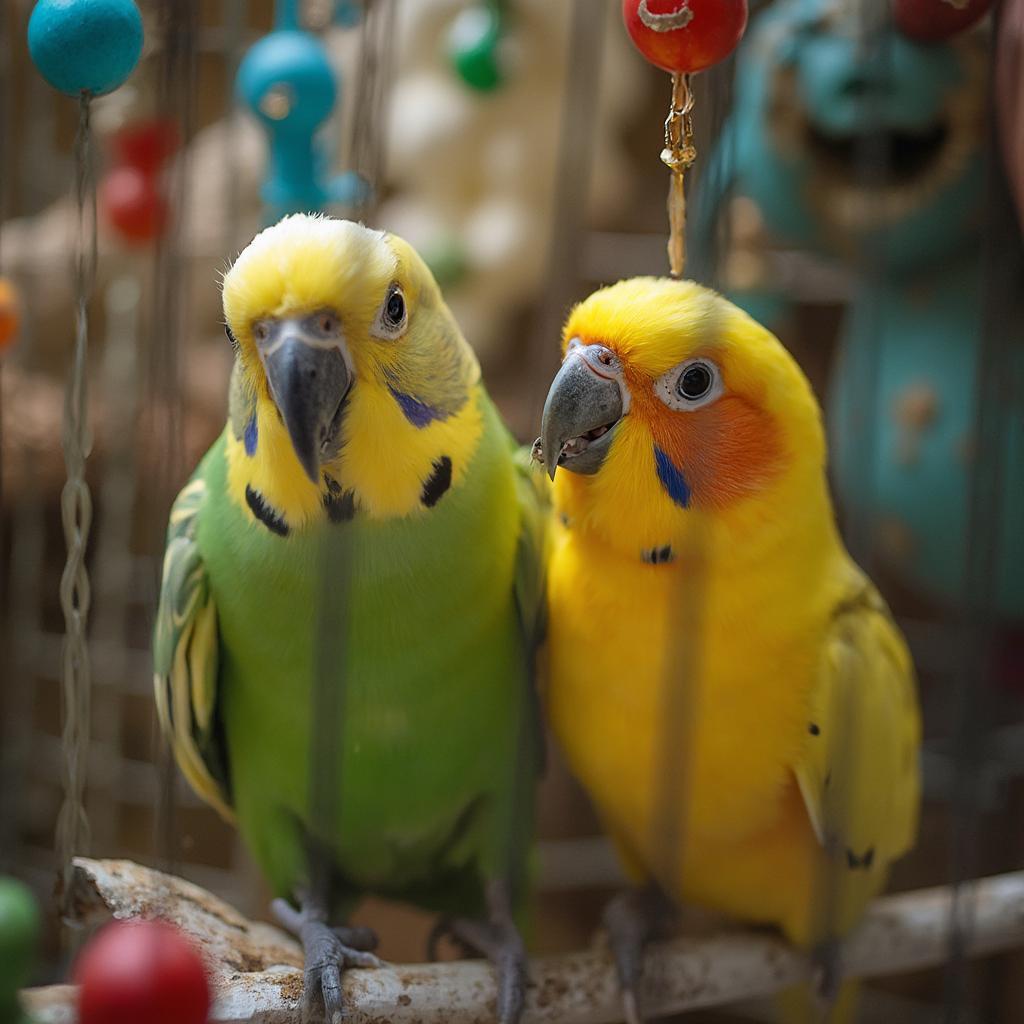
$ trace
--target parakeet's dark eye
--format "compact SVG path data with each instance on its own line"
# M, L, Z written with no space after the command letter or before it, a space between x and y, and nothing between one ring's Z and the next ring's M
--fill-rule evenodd
M388 326L396 328L402 325L406 315L406 307L404 297L400 289L396 285L390 293L387 299L385 307L384 316L385 321Z
M393 283L386 294L370 332L373 336L386 340L395 340L405 331L408 321L408 308L402 289L397 283Z
M320 331L324 334L333 334L337 332L340 325L337 317L330 313L321 313L317 319L317 325Z
M691 364L685 368L678 380L677 389L681 397L690 401L697 401L706 396L710 391L714 382L714 374L710 365L699 361Z

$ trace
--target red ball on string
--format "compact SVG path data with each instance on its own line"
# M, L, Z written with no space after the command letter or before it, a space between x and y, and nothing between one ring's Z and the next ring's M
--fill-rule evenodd
M922 41L938 42L947 39L971 26L982 18L991 6L993 0L948 0L895 0L893 13L895 22L900 31L908 37Z
M113 168L105 177L100 187L99 197L100 205L106 219L122 238L128 241L141 243L151 241L161 234L168 222L168 206L158 189L155 178L134 166L126 164Z
M17 338L20 325L20 305L17 292L13 284L5 278L0 278L0 354L13 345Z
M739 42L747 23L747 0L623 0L622 8L625 24L635 46L652 64L671 73L694 73L706 69L729 55Z
M156 118L130 125L117 133L111 142L117 163L131 165L150 175L155 175L178 148L180 137L176 122L168 118Z
M85 949L76 966L75 979L79 986L78 1024L205 1024L211 1003L210 991L203 962L191 943L173 926L165 922L136 919L107 925Z

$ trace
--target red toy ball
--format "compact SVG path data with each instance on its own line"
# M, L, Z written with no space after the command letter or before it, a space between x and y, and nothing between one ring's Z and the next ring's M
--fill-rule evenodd
M936 42L944 40L968 28L982 18L991 6L993 0L894 0L894 19L899 30L908 37L918 40Z
M156 238L165 228L168 218L168 208L166 202L159 192L154 178L134 166L124 165L113 168L104 178L100 190L100 204L106 218L121 237L132 242L146 242Z
M211 995L203 963L193 946L175 927L162 921L136 919L112 924L102 929L82 953L75 970L75 980L80 987L78 1011L78 1024L205 1024L211 1004Z
M157 174L179 146L179 134L176 121L164 118L158 118L137 123L122 129L114 137L111 144L118 163L132 165L150 175Z
M740 41L747 22L747 0L623 0L622 7L626 27L635 45L651 63L671 73L694 73L705 69L727 57Z
M6 279L0 277L0 352L13 345L17 337L20 325L20 305L17 293L12 283Z

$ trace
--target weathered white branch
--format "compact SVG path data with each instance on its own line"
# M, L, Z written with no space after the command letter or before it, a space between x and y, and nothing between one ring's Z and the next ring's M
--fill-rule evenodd
M97 919L105 909L118 918L135 914L164 916L178 924L203 947L214 975L217 994L214 1020L223 1024L257 1021L266 1024L297 1024L302 981L299 950L290 939L269 926L246 921L224 903L186 882L123 862L81 861L77 861L79 905L86 915ZM781 941L768 935L734 932L703 939L682 938L653 947L648 954L643 1005L649 1017L769 995L806 977L807 961ZM391 965L375 970L350 970L344 977L352 1024L480 1024L493 1019L494 991L492 970L479 960L427 965ZM846 974L867 977L896 974L942 963L948 953L952 897L949 888L935 888L879 899L843 949ZM533 959L525 1024L610 1024L622 1018L612 963L603 950ZM966 951L975 957L1024 945L1024 871L978 880L961 893L971 917ZM26 1004L42 1024L73 1024L73 988L61 986L26 992Z

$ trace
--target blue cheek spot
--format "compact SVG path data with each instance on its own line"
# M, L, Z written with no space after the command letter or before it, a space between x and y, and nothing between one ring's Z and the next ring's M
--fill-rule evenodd
M658 477L662 485L674 503L684 508L688 507L690 500L690 489L683 474L664 451L655 445L654 450Z
M257 446L258 433L256 413L254 412L246 425L244 433L244 445L246 454L251 457L255 454Z
M447 415L441 411L398 390L389 384L389 390L399 405L404 415L410 423L418 428L424 428L434 421L446 419Z

